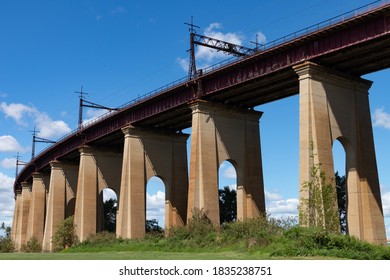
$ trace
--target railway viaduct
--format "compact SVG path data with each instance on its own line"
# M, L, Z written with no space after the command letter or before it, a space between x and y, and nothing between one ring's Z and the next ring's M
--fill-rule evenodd
M379 3L335 18L267 44L253 54L201 71L190 79L183 79L142 98L133 101L67 135L32 159L17 176L14 187L15 203L12 236L18 247L34 236L41 242L45 251L52 251L51 240L58 222L74 214L77 234L80 240L102 229L101 190L108 186L118 193L117 236L125 238L141 238L145 232L145 201L146 183L151 176L158 176L166 185L165 228L185 224L193 208L204 209L213 223L219 226L218 185L218 166L226 159L237 169L237 219L255 218L265 211L259 125L262 113L254 110L256 106L298 94L300 99L300 186L310 180L310 170L317 163L326 174L334 174L332 144L336 139L341 142L346 152L346 166L348 197L348 233L365 241L384 244L386 240L383 215L370 114L368 93L372 82L360 77L365 74L388 68L390 64L390 5L386 0ZM186 147L188 136L181 130L192 127L190 152ZM300 198L307 198L310 194L301 188Z

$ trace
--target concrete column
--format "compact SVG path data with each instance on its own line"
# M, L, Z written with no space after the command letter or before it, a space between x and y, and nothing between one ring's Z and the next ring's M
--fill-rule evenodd
M58 161L50 161L51 171L48 192L47 200L45 224L42 246L43 251L51 251L54 249L52 245L52 239L56 232L57 225L67 217L72 211L68 211L69 207L69 202L74 199L75 195L76 183L78 170L77 165L65 164Z
M112 187L115 191L119 189L120 182L121 160L122 158L119 153L114 153L107 151L98 150L90 147L85 146L80 148L80 161L78 177L75 211L75 218L76 234L81 242L85 240L89 235L97 233L102 227L101 222L102 218L97 207L102 205L98 201L100 192L106 187Z
M28 221L30 206L31 199L30 186L27 182L22 182L22 190L20 200L21 198L18 214L17 226L17 230L15 238L15 241L17 250L20 250L22 245L27 241L27 231Z
M18 222L21 205L21 190L17 189L15 193L15 203L13 219L11 231L11 237L14 242L16 242L16 238L18 230Z
M373 82L334 71L307 61L294 69L299 76L300 90L300 186L310 180L310 170L314 164L321 164L321 169L328 176L329 180L334 179L334 173L332 147L333 142L337 139L342 143L346 152L348 197L347 221L349 234L373 243L385 243L386 239L374 145L369 105L368 90ZM301 189L301 198L308 197L308 193Z
M192 104L192 132L190 166L189 194L187 218L191 218L191 212L194 208L203 209L214 224L219 226L218 168L224 160L230 161L235 167L237 174L237 219L254 218L265 212L264 192L262 168L260 143L259 122L262 113L251 110L240 110L200 101Z
M80 150L80 161L78 179L74 220L76 227L76 234L81 242L84 240L91 234L95 234L97 231L97 209L98 187L97 180L98 172L95 160L91 148L87 147L82 147Z
M122 129L125 139L123 157L121 185L117 224L117 235L126 238L137 238L142 237L145 233L145 226L146 212L145 201L146 185L149 179L153 176L158 176L164 182L166 189L165 224L166 229L173 225L183 225L186 218L188 184L186 142L188 135L182 134L171 134L163 133L131 127L126 127Z
M42 244L44 231L46 200L46 179L44 175L36 172L33 175L32 194L29 214L27 236L27 241L34 237L38 240L38 242Z

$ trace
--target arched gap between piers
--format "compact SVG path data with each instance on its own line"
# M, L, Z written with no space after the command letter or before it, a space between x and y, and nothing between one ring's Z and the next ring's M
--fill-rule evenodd
M222 225L226 223L238 220L237 219L237 170L233 161L229 160L225 160L220 164L218 172L218 187L219 201L220 223Z
M166 188L164 183L162 179L157 176L152 176L148 181L146 187L146 214L145 229L146 233L157 232L162 232L165 228L165 210L166 192Z
M106 186L99 194L98 213L98 232L105 231L115 233L116 231L117 212L118 206L118 196L116 192L112 189Z
M344 138L340 137L334 141L332 148L333 154L334 168L335 182L337 194L338 214L339 214L340 228L342 234L348 234L347 213L348 198L347 175L347 165L346 161L347 153L344 145L348 145L348 141Z

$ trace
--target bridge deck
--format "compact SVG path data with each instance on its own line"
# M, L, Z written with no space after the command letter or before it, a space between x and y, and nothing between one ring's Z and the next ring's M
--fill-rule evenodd
M50 161L55 159L68 160L75 160L78 156L78 148L83 144L106 145L111 142L115 146L122 147L123 138L120 129L126 125L143 126L166 130L177 131L191 126L191 111L188 104L199 98L238 107L249 108L298 94L298 77L292 69L293 66L309 60L317 63L349 74L358 76L388 68L390 64L390 3L378 8L364 13L351 18L261 51L208 72L190 81L185 81L138 102L134 102L115 113L106 116L88 125L81 131L75 132L67 136L41 153L25 166L16 179L14 190L20 189L20 183L31 179L32 172L47 169Z

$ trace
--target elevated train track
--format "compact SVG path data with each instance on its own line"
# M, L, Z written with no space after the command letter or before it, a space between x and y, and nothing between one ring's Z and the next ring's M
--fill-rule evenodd
M51 160L74 161L79 157L78 148L84 145L102 146L111 146L119 149L123 149L123 134L120 129L128 125L173 131L179 131L191 126L191 110L189 105L193 100L202 99L247 109L263 104L298 94L298 77L292 67L306 61L310 61L355 76L360 76L390 67L390 1L376 1L374 7L368 6L358 10L353 15L347 14L321 23L268 44L253 54L227 62L215 68L204 69L201 74L192 79L183 79L171 86L121 107L119 111L108 114L88 124L66 136L43 151L24 167L15 180L14 191L21 190L21 182L31 180L33 172L49 170Z

